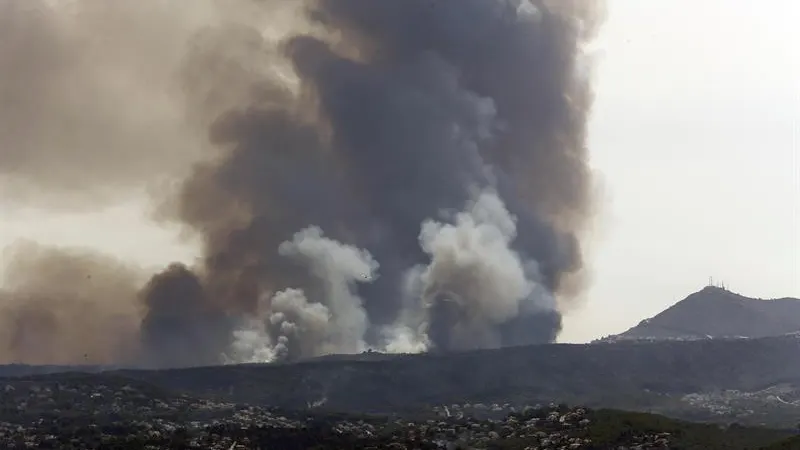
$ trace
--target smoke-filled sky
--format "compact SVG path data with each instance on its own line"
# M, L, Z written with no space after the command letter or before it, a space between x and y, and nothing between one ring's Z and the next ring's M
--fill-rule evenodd
M611 0L597 41L580 57L582 36L563 17L581 17L588 26L601 24L602 14L581 1L545 17L535 8L513 8L512 20L487 6L505 1L422 2L321 1L309 20L295 10L296 1L274 1L268 10L243 0L219 11L212 0L172 9L162 0L125 8L94 0L75 1L89 6L52 15L30 12L30 3L0 0L3 10L0 47L4 104L0 108L4 212L0 226L0 241L6 248L5 320L26 324L24 330L0 336L18 360L54 341L53 324L78 322L73 305L99 312L69 335L64 347L27 358L34 362L72 362L77 354L108 363L121 354L145 354L138 362L161 365L205 363L222 353L233 360L306 356L334 351L454 349L549 341L559 333L558 314L565 313L559 340L582 341L624 329L704 284L710 274L749 296L800 296L799 190L797 178L798 54L791 46L798 6L787 1L659 1ZM189 342L210 351L181 361ZM582 144L583 123L588 123L588 143ZM114 307L92 305L112 297ZM591 80L596 98L590 118ZM52 158L54 147L69 158Z
M558 0L411 0L203 1L194 3L160 0L120 4L99 0L59 2L5 0L3 4L0 105L0 180L10 202L56 211L89 211L113 205L141 190L151 219L175 226L196 241L199 258L189 264L174 260L152 274L123 255L31 243L8 246L6 275L0 295L0 357L9 361L122 363L161 367L299 358L366 351L452 351L554 342L561 330L564 309L576 306L588 283L590 270L583 242L596 214L596 189L586 137L593 99L591 42L605 18L605 3Z

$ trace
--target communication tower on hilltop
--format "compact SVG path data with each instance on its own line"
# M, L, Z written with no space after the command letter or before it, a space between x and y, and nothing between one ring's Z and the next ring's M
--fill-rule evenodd
M716 287L726 291L728 291L727 287L724 281L720 281L719 283L721 283L718 285L714 284L713 277L714 276L709 276L709 280L708 285L710 287Z

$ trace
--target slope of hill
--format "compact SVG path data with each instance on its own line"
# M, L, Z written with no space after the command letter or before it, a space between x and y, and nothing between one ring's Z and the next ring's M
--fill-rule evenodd
M624 341L616 343L543 345L448 354L398 355L366 360L324 359L295 363L238 365L152 371L140 370L111 370L97 374L83 373L87 379L110 377L137 380L171 392L220 401L281 408L354 413L411 414L444 405L529 405L557 402L598 407L655 412L690 420L730 422L787 427L796 427L800 403L800 335L755 339L719 339L676 341ZM66 374L34 375L58 381L72 375Z
M800 331L800 299L788 298L765 300L746 297L718 287L708 286L684 299L655 316L620 334L606 338L605 341L612 341L636 339L700 339L728 337L732 338L739 337L756 338L782 335Z
M192 395L292 409L314 407L335 411L359 413L398 413L428 409L433 406L465 403L532 404L554 401L582 405L658 412L693 420L736 421L755 424L796 425L800 402L800 337L784 336L763 339L629 342L611 344L545 345L441 355L409 355L371 361L323 360L289 364L232 366L152 371L120 371L114 373Z

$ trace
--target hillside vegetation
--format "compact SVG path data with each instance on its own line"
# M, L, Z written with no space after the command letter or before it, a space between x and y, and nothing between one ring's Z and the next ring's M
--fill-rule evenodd
M0 418L0 448L170 448L193 449L269 448L292 449L456 449L479 448L502 450L542 449L546 450L615 449L754 450L773 445L777 448L792 448L795 431L733 425L724 427L680 421L653 414L627 412L605 409L597 410L561 405L530 407L504 412L493 406L493 417L485 417L486 407L452 405L452 411L446 408L422 409L399 416L331 413L306 409L291 411L191 397L116 375L79 373L65 373L2 379Z

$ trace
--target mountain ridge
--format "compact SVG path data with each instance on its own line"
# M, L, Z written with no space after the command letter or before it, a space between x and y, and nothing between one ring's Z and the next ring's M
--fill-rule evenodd
M599 341L641 340L733 338L759 338L784 335L800 331L800 299L788 297L772 299L759 299L745 296L717 286L708 286L692 294L652 317L644 320L622 333L604 338Z

